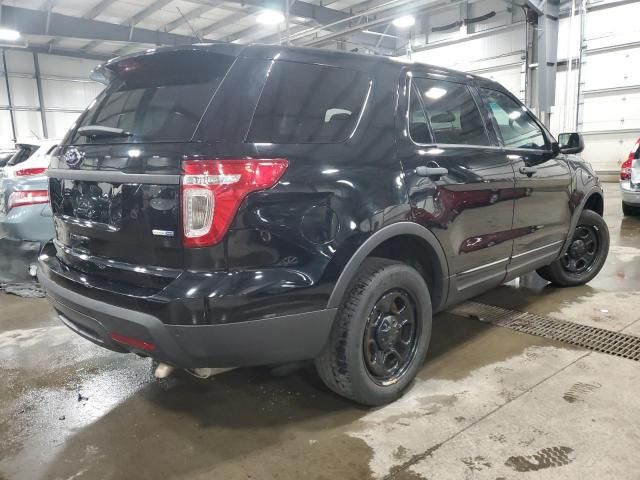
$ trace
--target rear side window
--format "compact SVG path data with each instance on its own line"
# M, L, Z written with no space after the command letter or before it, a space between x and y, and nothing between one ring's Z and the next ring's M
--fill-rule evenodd
M426 115L429 120L436 143L486 146L490 144L480 112L467 86L463 84L445 81L420 78L414 78L413 82L420 96Z
M409 122L409 130L410 136L414 142L424 144L432 142L428 124L428 120L420 101L420 93L416 88L415 84L412 83L410 91Z
M505 146L515 148L546 149L546 141L542 130L524 107L506 94L491 89L481 88L480 93L492 113Z
M370 80L366 74L355 70L308 64L282 61L275 63L269 75L257 106L246 141L270 143L338 143L346 140L354 130L363 108L370 86Z
M148 142L170 141L179 142L191 140L198 124L213 94L231 65L233 57L201 51L166 52L123 60L110 67L111 83L99 96L83 117L79 126L98 126L120 128L131 134L130 136L88 138L75 134L72 143L97 143Z

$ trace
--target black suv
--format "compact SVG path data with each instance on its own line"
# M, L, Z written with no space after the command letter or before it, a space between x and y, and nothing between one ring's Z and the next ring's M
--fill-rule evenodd
M598 273L608 253L608 230L602 218L603 193L592 167L569 154L581 151L581 135L571 133L561 147L538 120L511 94L494 82L468 74L410 62L331 51L274 46L219 44L160 49L108 61L92 74L108 85L71 128L48 172L56 238L43 249L38 276L61 320L78 334L106 348L148 356L166 365L188 369L255 365L314 359L321 378L336 392L363 404L378 405L398 398L420 369L429 343L433 313L534 270L553 283L564 286L584 284Z

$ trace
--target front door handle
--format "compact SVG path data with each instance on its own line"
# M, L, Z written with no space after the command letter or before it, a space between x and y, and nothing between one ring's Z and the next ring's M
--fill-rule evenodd
M418 166L415 170L417 176L434 178L435 177L439 178L448 174L448 169L443 167L436 167Z
M537 168L535 167L520 167L518 171L522 174L528 175L526 176L530 177L536 173L537 172Z

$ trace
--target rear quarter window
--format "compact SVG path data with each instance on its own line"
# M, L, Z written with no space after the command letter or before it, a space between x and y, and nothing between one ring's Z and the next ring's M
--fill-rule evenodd
M349 138L356 127L364 107L371 83L367 74L355 70L310 64L281 61L274 64L270 72L256 108L246 141L265 143L340 143Z

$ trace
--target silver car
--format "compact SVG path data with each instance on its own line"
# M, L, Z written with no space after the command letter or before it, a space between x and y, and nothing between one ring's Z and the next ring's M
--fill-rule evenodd
M27 170L25 174L21 175L5 176L0 179L0 283L9 283L26 281L35 278L35 265L41 246L54 236L54 231L51 210L49 206L48 185L48 180L43 171L31 176L32 171Z

